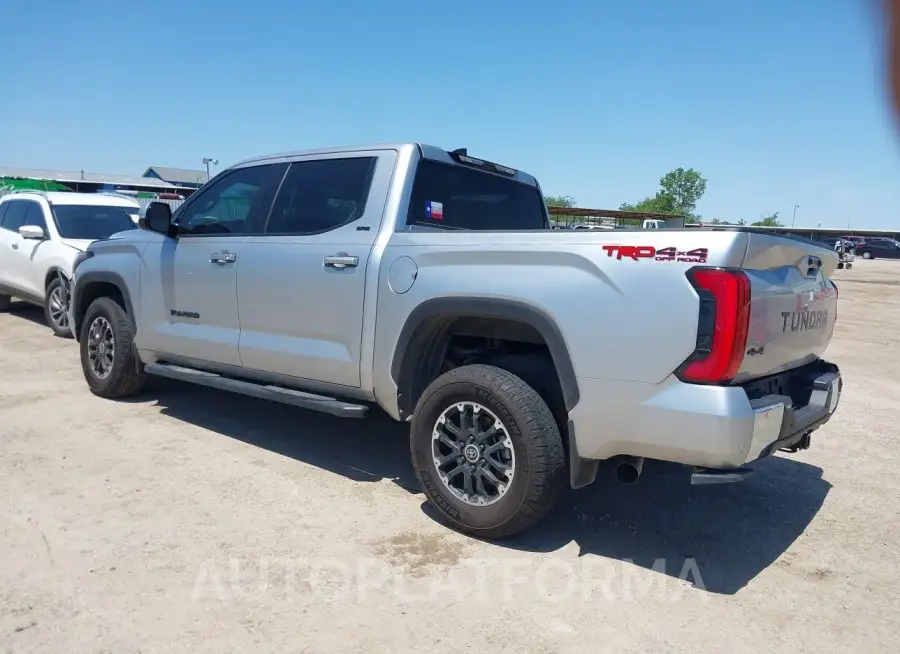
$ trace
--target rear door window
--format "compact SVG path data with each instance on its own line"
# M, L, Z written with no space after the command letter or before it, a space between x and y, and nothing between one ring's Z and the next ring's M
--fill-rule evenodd
M504 176L460 165L455 165L424 159L418 165L413 186L406 224L460 230L541 230L547 228L543 199L537 188Z
M363 216L376 164L377 157L351 157L295 162L291 164L275 199L265 230L265 235L312 235L331 231L356 220Z
M8 208L3 218L2 228L10 231L17 232L24 222L29 207L33 202L22 200L13 200L8 202Z

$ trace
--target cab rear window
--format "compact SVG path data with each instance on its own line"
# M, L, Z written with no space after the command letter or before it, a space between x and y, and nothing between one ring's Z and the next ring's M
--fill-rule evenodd
M417 168L407 218L407 224L454 230L539 230L548 228L543 200L537 188L500 175L460 165L453 165L430 160L421 160Z

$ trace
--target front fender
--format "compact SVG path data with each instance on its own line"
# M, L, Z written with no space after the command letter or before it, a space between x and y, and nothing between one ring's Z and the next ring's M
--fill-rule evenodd
M80 336L80 329L87 309L96 298L109 294L112 289L116 290L124 303L126 312L134 319L134 307L128 286L123 277L115 272L100 270L79 272L71 289L71 322L73 333L77 340Z

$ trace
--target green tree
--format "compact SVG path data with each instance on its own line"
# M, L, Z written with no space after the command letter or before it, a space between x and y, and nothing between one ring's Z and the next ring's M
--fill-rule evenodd
M699 215L695 213L696 206L706 191L707 181L701 174L693 169L678 168L669 172L660 179L660 188L654 196L648 197L635 204L625 203L619 207L623 210L675 214L685 216L686 222L699 222Z
M544 199L547 206L551 206L571 208L576 206L576 200L571 196L563 196L545 196Z
M660 179L661 193L671 197L675 212L688 216L693 216L697 204L705 193L708 181L700 175L700 173L691 168L686 170L680 167L667 173Z
M621 210L654 213L664 213L673 214L678 213L675 209L672 196L667 195L660 191L654 196L646 198L635 204L624 203L618 208Z
M758 221L752 223L751 225L754 226L779 227L783 226L781 222L778 220L779 212L775 212L767 216Z

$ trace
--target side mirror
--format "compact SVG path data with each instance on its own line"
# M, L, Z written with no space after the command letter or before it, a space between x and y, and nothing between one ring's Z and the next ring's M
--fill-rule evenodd
M147 208L143 217L139 218L138 224L139 228L163 234L168 235L172 214L171 207L167 203L161 202L151 202Z
M18 232L24 239L33 240L43 240L47 237L43 228L35 225L24 225L19 227Z

